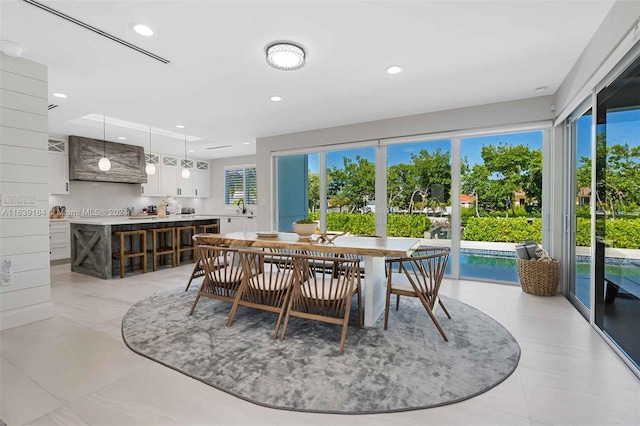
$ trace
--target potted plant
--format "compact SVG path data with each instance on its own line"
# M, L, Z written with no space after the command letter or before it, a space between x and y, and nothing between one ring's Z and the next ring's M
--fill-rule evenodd
M293 223L293 229L295 233L302 237L307 237L315 233L316 229L318 225L317 222L309 219L302 219Z

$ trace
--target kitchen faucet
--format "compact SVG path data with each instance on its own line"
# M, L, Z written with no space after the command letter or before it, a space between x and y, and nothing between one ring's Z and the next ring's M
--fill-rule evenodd
M238 207L242 206L241 213L244 214L246 213L246 209L245 204L243 199L242 199L237 202Z

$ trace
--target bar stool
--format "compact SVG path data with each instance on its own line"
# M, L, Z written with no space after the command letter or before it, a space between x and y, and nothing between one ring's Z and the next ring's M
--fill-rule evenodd
M142 257L142 267L143 273L147 273L147 255L146 234L146 230L134 230L130 231L118 231L114 233L119 239L119 252L113 253L112 257L118 259L120 264L120 278L125 278L125 265L126 259L131 259L130 263L132 271L135 271L134 258L138 257ZM130 251L125 251L125 241L126 237L130 237L131 249ZM135 236L140 236L140 241L141 251L136 251Z
M153 267L153 271L157 270L158 257L162 255L162 264L166 266L166 256L171 255L172 268L176 266L176 245L175 228L162 228L149 230L152 234L152 250L147 251L152 254Z
M201 231L201 233L210 233L219 234L220 232L220 225L218 224L207 224L205 225L200 225Z
M177 257L176 255L177 266L180 266L181 261L182 253L186 251L191 251L191 256L192 262L196 262L196 246L192 240L192 238L196 233L196 226L186 226L178 227L174 228L176 233L177 247ZM187 243L183 243L185 233L190 241Z

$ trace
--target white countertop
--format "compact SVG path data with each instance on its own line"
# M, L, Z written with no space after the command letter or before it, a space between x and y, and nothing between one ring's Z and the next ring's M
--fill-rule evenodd
M177 222L182 221L205 220L218 219L222 216L216 215L197 215L170 215L163 218L158 218L157 216L137 217L122 216L116 217L92 217L68 218L69 223L76 224L99 225L115 225L138 224L166 222Z

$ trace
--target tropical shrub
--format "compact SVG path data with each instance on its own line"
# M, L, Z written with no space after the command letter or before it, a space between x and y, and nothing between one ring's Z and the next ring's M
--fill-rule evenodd
M340 232L347 231L353 234L364 235L375 235L375 213L369 213L365 214L357 213L341 213L327 213L327 230ZM426 216L419 214L388 214L387 235L390 236L420 238L424 237L424 232L432 228L431 221ZM319 212L309 213L309 218L313 220L319 220Z
M463 239L469 241L509 242L517 243L527 239L531 239L541 244L542 236L542 220L537 218L529 219L522 217L511 218L471 217L467 221L463 234Z

